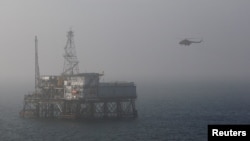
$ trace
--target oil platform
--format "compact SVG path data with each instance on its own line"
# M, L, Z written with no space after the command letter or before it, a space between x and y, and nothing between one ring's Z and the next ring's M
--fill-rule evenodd
M26 118L51 118L74 119L80 119L111 118L137 117L137 111L135 106L135 102L137 97L135 84L132 82L100 82L100 77L104 75L99 73L79 73L78 61L73 37L74 35L71 29L67 34L67 42L65 48L63 72L59 75L40 75L38 57L38 40L35 36L35 91L31 94L24 95L24 102L22 110L20 112L20 116Z

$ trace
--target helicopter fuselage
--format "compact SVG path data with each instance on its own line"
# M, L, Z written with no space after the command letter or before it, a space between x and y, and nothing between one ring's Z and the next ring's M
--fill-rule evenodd
M180 40L179 44L187 46L191 45L193 43L201 43L202 41L203 40L197 41L193 41L185 39L181 41Z

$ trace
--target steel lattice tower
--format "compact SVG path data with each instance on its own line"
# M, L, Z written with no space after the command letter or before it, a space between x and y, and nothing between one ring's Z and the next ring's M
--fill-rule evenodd
M64 49L65 51L64 58L64 62L63 73L61 74L65 75L69 75L78 74L79 72L79 68L78 63L79 63L77 58L76 51L73 38L74 34L73 36L73 32L74 31L70 30L67 35L67 41L66 45Z
M40 76L39 68L38 55L38 40L36 35L35 38L35 92L37 93L39 88Z

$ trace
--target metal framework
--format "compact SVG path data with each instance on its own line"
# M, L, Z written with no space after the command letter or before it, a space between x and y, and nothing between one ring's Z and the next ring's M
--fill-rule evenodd
M36 35L35 38L35 93L38 93L39 86L40 74L39 69L38 54L38 40Z
M75 119L87 119L108 118L112 118L137 117L137 111L135 107L135 98L125 98L107 99L103 99L97 98L97 99L65 100L67 99L45 98L40 97L37 95L26 95L24 99L24 104L23 109L20 113L20 117L48 118L52 118Z
M74 44L73 39L73 31L70 30L67 35L68 39L65 47L64 64L63 72L61 76L40 76L38 58L38 40L35 36L35 92L24 96L24 102L22 110L20 112L20 117L48 118L55 118L74 119L79 118L83 119L90 118L90 119L97 118L112 118L133 117L137 117L137 111L135 107L135 101L137 97L136 92L135 85L132 83L103 83L102 86L103 89L98 89L102 87L99 82L99 77L104 74L92 73L79 73L78 62L77 58ZM84 80L80 79L82 76Z
M74 35L72 30L70 30L67 35L67 41L66 45L64 49L65 51L64 58L64 62L63 73L61 74L65 75L69 75L78 74L79 72L79 68L78 63L79 63L77 58L75 46L73 38Z

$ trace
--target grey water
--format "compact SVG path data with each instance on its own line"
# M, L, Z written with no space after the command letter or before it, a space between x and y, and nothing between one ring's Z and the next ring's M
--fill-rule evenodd
M250 124L250 92L249 81L222 81L184 81L152 83L137 83L137 90L138 98L136 104L138 111L138 119L107 120L78 121L70 120L53 120L31 119L26 119L20 118L18 114L22 107L23 95L28 92L30 86L32 90L32 86L27 84L3 85L0 86L0 141L76 141L80 140L93 141L155 141L207 141L207 124Z

